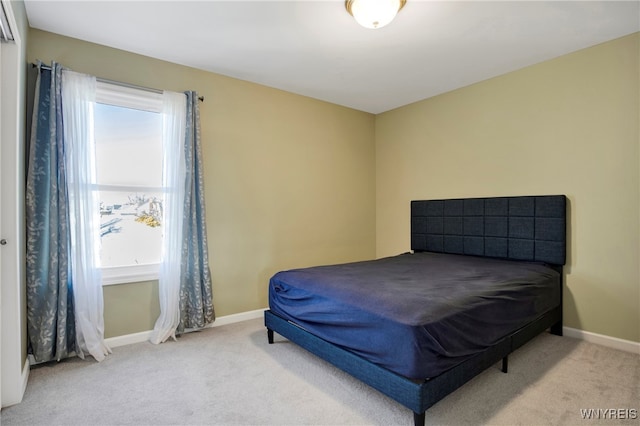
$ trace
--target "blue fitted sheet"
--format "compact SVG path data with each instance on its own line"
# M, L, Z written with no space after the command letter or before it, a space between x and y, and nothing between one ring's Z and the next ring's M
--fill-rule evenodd
M377 260L282 271L271 277L269 288L269 304L272 312L294 323L315 335L396 373L412 379L423 379L434 377L481 351L562 303L559 272L541 264L457 255L430 253L407 254Z

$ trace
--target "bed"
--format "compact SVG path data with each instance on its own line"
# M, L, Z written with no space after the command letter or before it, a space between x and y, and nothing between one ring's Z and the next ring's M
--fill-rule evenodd
M269 310L264 312L269 343L274 343L274 331L413 410L415 425L423 425L427 409L487 368L501 361L503 372L507 372L509 354L545 330L562 336L562 270L566 257L566 198L561 195L411 201L411 252L376 260L281 271L272 277L269 284Z

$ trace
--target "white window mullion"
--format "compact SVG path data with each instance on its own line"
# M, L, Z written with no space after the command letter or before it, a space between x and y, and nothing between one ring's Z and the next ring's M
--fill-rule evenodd
M95 186L95 190L102 191L121 192L144 193L161 193L165 192L165 188L161 186L143 186L129 185L131 186L123 185L107 185L99 184Z

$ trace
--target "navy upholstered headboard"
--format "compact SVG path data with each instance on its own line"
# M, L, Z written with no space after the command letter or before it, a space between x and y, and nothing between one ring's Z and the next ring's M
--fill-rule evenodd
M556 265L564 265L566 260L566 198L564 195L532 196L479 198L411 201L411 249L415 251L423 251L471 255L519 260L544 262Z

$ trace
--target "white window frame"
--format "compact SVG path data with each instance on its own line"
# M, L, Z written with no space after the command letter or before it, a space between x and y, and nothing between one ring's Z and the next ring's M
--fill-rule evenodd
M96 85L96 102L104 104L147 111L161 113L163 104L162 93L124 86L114 83L102 81L98 81ZM159 278L160 263L147 264L113 267L102 267L102 286L156 280ZM106 187L109 185L98 185L98 190ZM117 188L127 189L123 185ZM158 188L158 192L163 191L163 188Z

